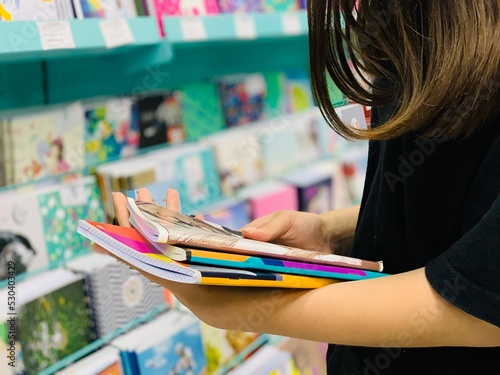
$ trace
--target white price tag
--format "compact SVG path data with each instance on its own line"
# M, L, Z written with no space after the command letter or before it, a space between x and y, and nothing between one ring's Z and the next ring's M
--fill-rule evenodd
M125 18L118 18L116 19L109 19L100 21L99 24L106 48L113 48L125 45L134 43L134 38L128 22Z
M298 35L303 33L302 27L299 16L298 14L290 13L286 13L281 16L282 28L284 34L289 35Z
M181 18L181 24L180 24L184 42L185 41L198 41L207 39L206 29L202 18L194 16L195 17L185 17Z
M62 49L74 49L75 45L71 29L69 22L65 21L46 21L42 22L37 22L37 26L43 50Z
M234 20L236 37L240 39L255 39L257 36L257 32L256 28L255 21L252 16L242 14L238 14L234 16Z

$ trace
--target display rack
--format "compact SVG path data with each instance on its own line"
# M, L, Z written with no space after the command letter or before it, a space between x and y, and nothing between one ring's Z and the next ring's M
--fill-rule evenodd
M90 19L66 21L70 28L75 48L44 50L39 34L38 25L34 22L0 22L0 110L66 102L98 96L138 94L157 89L173 88L183 84L202 81L220 75L249 72L290 69L308 66L307 18L305 12L289 13L229 15L217 15L197 18L191 17L167 17L163 21L167 37L161 39L154 18L142 17L125 20L133 36L133 42L113 48L107 48L101 27L103 20ZM191 37L186 38L186 31L197 29Z
M77 59L87 55L96 57L118 53L129 52L145 46L156 48L163 44L158 32L155 21L148 17L136 17L138 18L109 20L95 19L38 22L28 21L0 22L0 62L40 61L50 59ZM163 60L168 61L171 56L165 52Z

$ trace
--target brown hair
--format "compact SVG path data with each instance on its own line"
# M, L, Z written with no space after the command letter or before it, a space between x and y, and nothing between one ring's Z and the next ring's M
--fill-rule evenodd
M500 105L500 6L497 0L308 0L310 64L312 85L314 96L324 116L335 131L349 139L389 139L410 133L429 137L438 129L443 136L452 139L469 136L483 123L498 112ZM397 110L393 117L385 124L369 131L357 130L343 123L336 114L330 98L328 86L330 78L348 98L362 104L375 106L385 104L395 97L397 101ZM374 86L372 78L382 79L388 84L378 87Z

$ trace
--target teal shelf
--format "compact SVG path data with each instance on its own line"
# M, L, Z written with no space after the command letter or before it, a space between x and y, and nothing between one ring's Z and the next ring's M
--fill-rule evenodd
M153 90L175 88L182 85L211 79L228 74L261 72L308 67L308 45L306 12L232 15L226 14L196 18L190 17L169 17L164 19L167 38L160 38L155 20L148 17L139 17L127 21L134 37L134 44L107 49L100 31L99 19L69 20L76 49L43 50L35 22L5 22L0 24L0 109L12 109L39 105L60 103L99 96L140 95ZM11 74L18 69L15 64L33 64L33 74ZM13 36L22 37L26 34L26 30L31 30L30 38L18 39ZM35 73L36 77L25 79ZM195 32L187 36L190 29Z
M164 17L163 23L167 40L173 44L187 44L203 42L203 43L272 38L280 38L307 34L307 18L305 10L300 12L272 13L253 13L237 15L239 14L224 14L200 17Z
M45 104L44 80L44 72L42 62L17 62L17 63L0 64L0 109L7 109L36 106ZM0 21L0 26L3 24Z
M74 43L74 48L44 50L36 22L25 21L11 22L0 22L0 110L35 106L106 95L119 95L128 94L134 91L148 91L157 85L156 65L164 64L172 59L172 50L170 44L160 37L155 19L148 17L139 17L131 19L115 21L98 19L67 20ZM123 22L125 27L129 29L132 37L130 43L109 48L101 30L101 22ZM151 70L153 82L147 76Z
M96 19L70 20L66 21L69 25L74 43L74 48L54 49L44 50L37 23L33 21L0 22L0 62L17 61L37 61L51 59L73 59L88 55L94 56L99 55L106 55L146 46L155 47L163 43L159 35L156 21L148 16L123 20L129 27L132 35L133 41L129 44L113 48L107 48L100 26L100 22L108 22L110 20Z

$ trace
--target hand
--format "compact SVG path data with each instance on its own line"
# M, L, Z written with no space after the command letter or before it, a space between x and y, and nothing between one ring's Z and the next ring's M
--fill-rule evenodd
M241 230L244 237L251 239L262 241L278 243L284 245L309 250L319 251L327 253L331 252L331 243L329 234L326 231L326 225L320 216L315 214L295 211L278 211L259 218L244 226Z
M120 226L127 227L131 227L129 220L129 212L127 206L127 198L121 193L113 193L113 199L115 211L115 216ZM178 192L173 189L169 189L166 194L166 207L175 211L180 211L180 200ZM152 200L151 195L147 189L142 188L138 190L138 199L144 201L151 202ZM111 255L107 250L98 245L94 244L92 247L92 251L99 253ZM203 217L197 215L198 218L203 219Z
M350 208L334 210L320 215L309 213L294 211L278 211L257 219L248 224L242 228L242 234L247 238L261 241L272 242L313 251L318 251L328 253L340 253L345 254L353 237L359 211L359 206L355 206Z
M223 328L236 317L247 312L245 307L251 301L275 299L282 301L287 296L297 293L304 293L304 291L280 291L276 298L276 290L269 288L241 288L218 286L197 285L178 283L157 277L137 268L114 255L98 245L94 245L93 250L110 255L119 261L136 270L149 280L169 290L174 294L177 299L200 319L216 327ZM121 193L113 193L113 199L116 217L120 226L131 227L129 220L129 212L127 206L127 198ZM166 208L179 211L180 205L179 195L175 189L167 190ZM149 191L145 189L138 189L138 199L149 202L152 200ZM243 330L248 324L235 328ZM196 215L200 219L204 218L200 215ZM255 327L256 332L258 327Z

